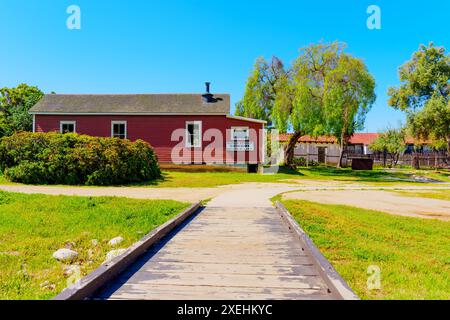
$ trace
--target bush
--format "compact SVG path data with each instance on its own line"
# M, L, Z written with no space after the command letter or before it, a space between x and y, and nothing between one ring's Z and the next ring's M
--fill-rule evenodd
M313 167L321 165L319 163L313 160L310 160L308 164L307 164L307 160L303 157L295 157L293 161L294 165L298 166L299 167L306 167L307 165L309 166Z
M139 140L134 142L112 138L103 138L72 134L46 133L24 133L2 138L0 145L0 169L9 180L28 184L54 184L77 185L115 185L156 180L162 175L157 161L157 157L149 143Z

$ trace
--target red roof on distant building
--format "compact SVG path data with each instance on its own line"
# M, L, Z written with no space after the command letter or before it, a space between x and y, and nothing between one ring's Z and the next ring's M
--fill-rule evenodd
M354 144L358 144L369 145L377 139L379 135L378 133L356 133L350 138L349 143Z
M354 144L369 145L376 140L379 135L378 133L355 133L349 140L349 144ZM299 142L304 143L337 143L337 139L332 136L320 136L316 137L308 136L302 136L299 140ZM280 134L279 142L288 142L292 135L293 134ZM414 144L415 142L414 138L408 137L406 140L406 144ZM418 144L427 144L432 143L429 141L421 140Z
M308 136L302 136L299 140L299 142L308 143L337 143L337 141L335 137L331 136L320 136L316 137ZM280 134L279 139L280 142L288 142L293 134Z

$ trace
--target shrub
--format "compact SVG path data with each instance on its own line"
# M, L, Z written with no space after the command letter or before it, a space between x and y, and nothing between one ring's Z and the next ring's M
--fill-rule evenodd
M319 163L313 160L310 160L308 164L307 164L307 160L303 157L295 157L293 161L294 165L301 167L311 166L312 167L321 165Z
M112 138L103 138L72 134L46 133L28 133L22 132L2 139L0 143L0 169L9 180L28 184L55 184L78 185L115 185L155 180L162 175L157 161L157 157L149 143L139 140L134 142Z

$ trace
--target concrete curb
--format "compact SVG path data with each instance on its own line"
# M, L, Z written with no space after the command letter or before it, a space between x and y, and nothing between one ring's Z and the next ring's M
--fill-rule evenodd
M311 256L322 277L328 286L331 294L336 297L337 300L360 300L358 296L357 296L331 264L323 255L289 212L278 200L276 203L276 207L279 213L288 226L291 231L294 232L301 244L303 249Z
M154 230L126 250L123 254L104 264L72 286L67 288L52 300L83 300L88 298L110 281L116 277L125 270L149 249L153 245L192 215L200 208L202 202L198 202L175 217Z

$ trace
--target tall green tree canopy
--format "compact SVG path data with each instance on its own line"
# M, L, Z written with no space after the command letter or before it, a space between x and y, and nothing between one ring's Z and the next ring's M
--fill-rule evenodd
M376 99L375 90L375 81L369 72L362 60L353 57L347 54L341 54L335 68L331 70L325 82L324 109L327 131L336 137L341 144L340 155L338 166L341 166L345 146L347 141L356 131L364 128L365 119L372 106Z
M374 81L368 72L362 61L344 53L345 44L336 42L327 44L321 43L302 48L299 55L290 68L286 68L278 58L274 57L270 63L261 58L258 59L247 82L244 97L237 105L237 115L258 118L266 120L283 133L289 130L294 132L286 148L285 165L291 165L295 146L299 138L304 135L336 134L339 138L342 132L341 127L345 127L346 132L352 130L362 123L365 114L375 99L374 90Z
M37 88L39 87L29 86L26 84L21 84L14 88L7 88L5 87L0 89L0 136L9 135L18 131L32 131L32 116L27 112L43 97L44 93Z
M434 141L439 140L447 141L447 149L450 149L450 101L439 95L433 95L426 103L422 110L411 112L408 117L408 121L410 130L414 136L424 139L430 139Z
M410 61L401 66L399 70L400 86L396 88L390 88L388 93L390 94L389 105L397 109L407 112L408 126L416 138L431 138L434 140L446 140L450 149L450 55L446 54L445 47L436 47L432 42L428 46L421 45L418 51L414 53Z

